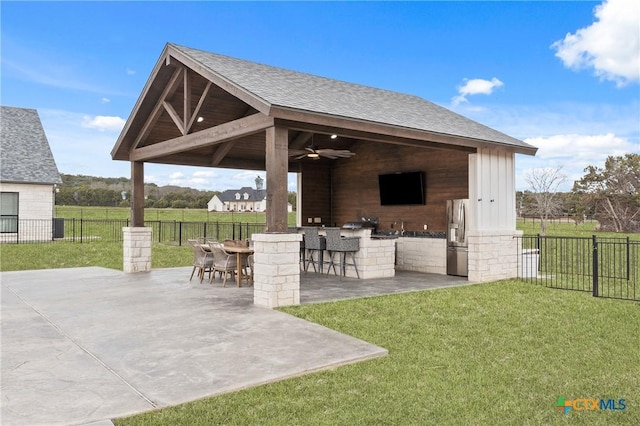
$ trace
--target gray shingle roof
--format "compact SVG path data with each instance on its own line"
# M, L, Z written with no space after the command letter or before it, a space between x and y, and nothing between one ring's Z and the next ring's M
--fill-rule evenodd
M314 112L437 133L494 142L522 148L535 149L531 145L483 125L419 97L326 78L229 57L173 44L168 44L195 61L270 105Z
M254 202L261 201L265 198L266 194L266 190L263 189L261 190L254 189L250 187L243 187L239 189L226 190L219 195L219 199L223 202L229 201L250 201ZM242 194L240 200L236 200L236 194L238 193ZM250 197L246 200L243 197L246 192Z
M38 114L35 109L30 109L1 106L0 121L0 181L7 182L50 184L62 183L62 181Z

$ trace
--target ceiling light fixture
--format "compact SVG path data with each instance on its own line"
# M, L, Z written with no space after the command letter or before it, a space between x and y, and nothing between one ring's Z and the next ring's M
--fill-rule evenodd
M197 118L197 122L199 123L205 120L204 119L201 115L200 117Z
M337 134L333 134L329 137L332 139L337 139L338 135Z

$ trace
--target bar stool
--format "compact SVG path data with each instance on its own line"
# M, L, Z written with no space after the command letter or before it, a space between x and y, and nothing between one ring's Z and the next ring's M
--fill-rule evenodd
M341 277L346 275L346 266L353 266L355 270L356 274L359 280L359 275L356 263L355 254L359 249L359 241L360 237L342 237L340 234L340 228L325 228L326 232L326 248L330 256L330 261L327 272L328 274L332 266L335 274L336 274L334 255L338 253L339 259L340 273ZM347 254L351 256L352 263L346 263Z
M304 233L304 243L306 251L306 255L304 263L304 271L307 272L309 264L313 264L314 272L318 272L315 268L317 263L321 274L323 270L323 261L324 251L326 248L326 241L324 237L320 236L316 227L303 227ZM316 252L318 254L317 259L313 256Z

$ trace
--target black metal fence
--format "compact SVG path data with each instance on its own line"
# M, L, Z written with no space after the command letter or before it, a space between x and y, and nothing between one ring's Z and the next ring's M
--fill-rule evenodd
M0 233L0 242L7 243L37 243L63 241L85 243L93 241L112 242L122 242L123 238L122 228L129 226L129 219L66 219L57 218L52 221L48 220L20 220L18 224L18 232L10 232ZM223 241L227 239L240 240L250 238L251 234L264 232L266 224L262 223L201 222L167 221L145 221L145 226L153 228L152 234L154 241L170 244L181 245L186 244L187 239L205 237Z
M541 236L520 236L518 260L518 274L521 279L534 281L547 287L590 292L595 297L602 297L640 301L640 241L623 238L599 237L569 237Z

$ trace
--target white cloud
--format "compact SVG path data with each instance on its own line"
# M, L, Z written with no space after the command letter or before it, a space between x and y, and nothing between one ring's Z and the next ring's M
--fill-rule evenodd
M100 131L121 131L125 124L125 120L120 117L114 116L95 116L93 117L85 115L82 123L83 127L97 129Z
M590 135L570 134L528 138L524 141L539 148L535 157L519 156L517 160L518 172L517 189L528 189L523 177L533 169L542 168L554 168L561 167L568 178L566 183L560 190L567 191L571 190L574 181L584 176L584 169L590 165L602 167L608 156L619 156L628 153L640 152L640 147L625 138L617 136L612 133L597 135Z
M554 42L551 47L557 51L556 56L560 58L566 67L576 70L587 68L593 68L597 76L604 80L614 81L618 87L623 86L631 82L640 80L640 2L636 0L607 0L594 9L596 21L589 26L579 29L574 34L568 33L564 39Z
M608 155L621 155L632 151L633 147L629 141L610 133L602 135L581 135L577 134L561 135L556 135L549 137L538 137L525 139L526 142L539 148L537 155L542 159L555 158L568 158L573 161L583 159L601 158Z
M478 79L463 79L463 84L457 87L459 95L452 98L452 102L454 106L468 102L467 96L480 94L491 95L495 89L504 85L504 83L495 77L490 80Z
M214 178L218 176L219 175L216 171L212 170L205 170L201 171L197 171L193 173L193 176L199 178Z
M128 68L126 70L126 74L129 75L135 75L136 73L136 71Z
M171 179L174 180L178 180L183 178L184 176L185 175L181 172L174 172L169 175L170 180Z
M101 100L102 103L109 103L112 101L109 98L103 97Z

